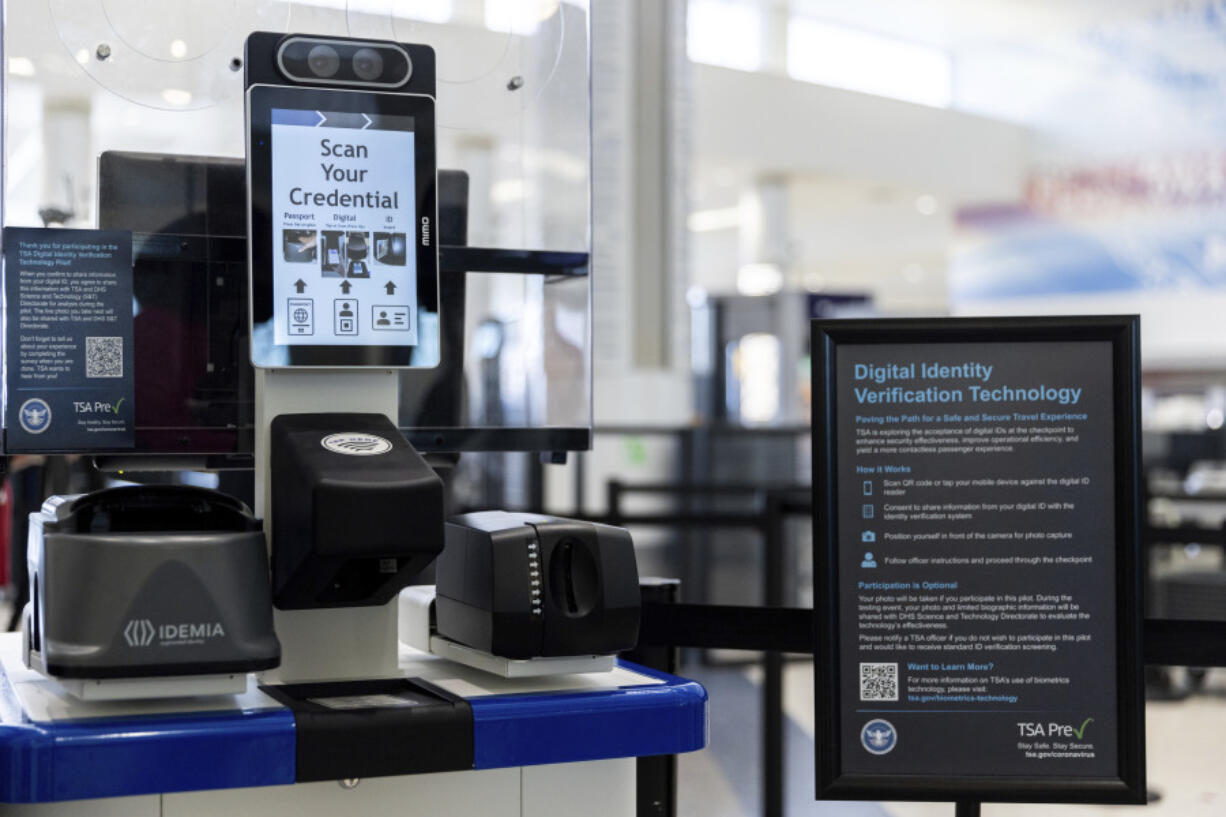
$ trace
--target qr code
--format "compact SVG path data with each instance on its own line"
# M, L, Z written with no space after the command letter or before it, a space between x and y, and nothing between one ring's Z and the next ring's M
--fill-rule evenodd
M123 337L86 337L85 353L86 361L86 378L117 378L123 376Z
M860 701L898 701L898 663L860 663Z

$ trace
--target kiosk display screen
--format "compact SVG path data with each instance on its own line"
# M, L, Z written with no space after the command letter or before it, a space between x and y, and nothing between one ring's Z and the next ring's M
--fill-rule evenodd
M820 410L818 518L823 519L815 553L829 600L818 618L830 697L826 787L835 798L857 779L893 777L898 794L948 800L969 789L988 799L1086 799L1127 800L1135 797L1140 717L1137 647L1135 484L1135 360L1127 347L1135 320L1076 327L1003 321L975 337L972 322L854 322L860 331L831 322L816 324L814 359L820 360L826 399Z
M277 344L381 345L392 342L416 346L417 332L416 258L403 252L407 236L416 232L414 117L388 115L373 120L367 115L274 108L272 112L272 195L275 203L274 221L284 250L273 261L274 332ZM394 240L402 250L394 257L385 250ZM323 302L313 294L324 293Z
M437 265L432 100L425 96L254 85L250 91L253 285L255 310L265 314L253 315L253 360L257 366L300 365L437 365Z

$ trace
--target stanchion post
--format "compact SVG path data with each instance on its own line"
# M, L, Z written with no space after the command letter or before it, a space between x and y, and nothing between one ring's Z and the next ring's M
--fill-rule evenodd
M636 758L636 817L674 817L677 813L677 763L675 754ZM622 658L649 668L670 673L677 671L679 649L672 645L640 645L634 650L623 654ZM675 579L643 578L639 580L643 605L676 604L679 597L680 580Z
M762 754L763 770L762 783L763 817L784 817L784 793L785 737L783 703L783 654L777 651L768 651L764 654ZM764 605L769 608L783 607L785 587L785 550L783 516L780 505L780 498L773 492L767 492L763 509L763 534L765 548L763 598Z

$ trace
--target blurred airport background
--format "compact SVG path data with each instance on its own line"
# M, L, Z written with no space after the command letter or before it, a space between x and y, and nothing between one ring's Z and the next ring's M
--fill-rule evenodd
M254 4L267 19L345 12L351 24L392 7L421 31L448 25L475 42L514 28L515 42L551 55L543 80L585 55L558 44L585 31L555 24L566 8L589 18L593 107L591 319L525 284L490 277L472 289L467 323L469 387L491 424L595 424L594 448L558 464L516 452L464 455L454 483L459 508L524 508L624 522L635 534L642 574L679 578L687 602L812 606L808 322L813 317L1141 313L1148 616L1226 621L1226 2L1216 0L624 0L299 0ZM93 225L98 148L241 156L239 136L215 125L236 110L232 99L210 108L211 86L141 76L117 91L81 78L98 60L63 24L67 0L10 1L7 25L60 31L60 40L7 42L5 223ZM711 690L711 748L680 760L678 814L762 815L770 779L784 781L778 796L786 815L951 815L953 806L814 803L811 657L789 655L783 663L781 748L764 746L762 654L686 649L681 668ZM440 157L470 171L469 243L571 250L589 234L581 202L590 181L581 139L560 131L549 148L523 158L521 130L464 121L464 111L500 112L456 63L456 88L476 88L452 120ZM1226 803L1214 735L1226 712L1226 674L1190 667L1149 669L1149 757L1156 813L1218 815ZM85 488L93 478L80 464L17 461L7 487L12 541L21 540L21 512L49 492ZM166 46L186 53L230 23L207 3L120 3L138 37L152 14L187 31ZM543 397L524 362L566 371L523 326L552 315L551 340L591 336L592 372L579 366ZM544 94L526 127L542 133L586 92L583 83ZM1115 812L1103 807L989 806L988 815ZM591 406L579 394L589 373L595 385ZM19 559L0 583L21 584ZM783 508L776 538L765 516ZM242 26L262 22L244 6Z

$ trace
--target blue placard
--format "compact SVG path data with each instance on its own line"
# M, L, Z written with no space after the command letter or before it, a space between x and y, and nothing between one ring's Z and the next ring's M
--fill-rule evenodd
M6 302L5 323L6 451L13 452L94 451L134 447L133 312L132 241L131 232L10 227L2 231Z

